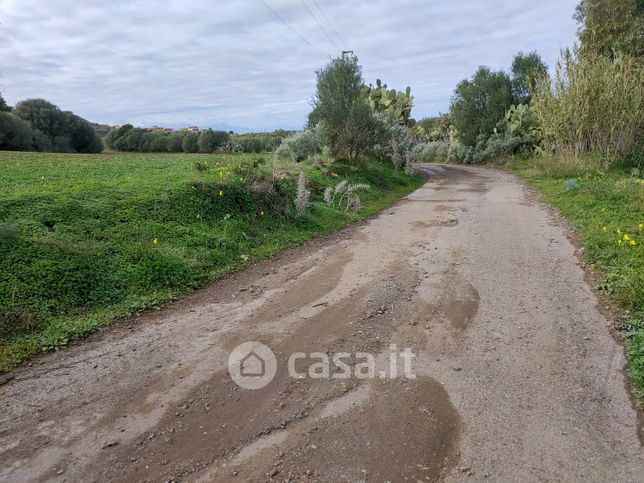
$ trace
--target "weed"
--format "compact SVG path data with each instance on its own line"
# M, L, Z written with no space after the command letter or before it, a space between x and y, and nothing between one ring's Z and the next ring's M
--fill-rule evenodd
M297 193L294 201L296 209L297 216L301 216L306 210L309 205L310 191L306 187L306 179L303 171L301 171L298 178Z

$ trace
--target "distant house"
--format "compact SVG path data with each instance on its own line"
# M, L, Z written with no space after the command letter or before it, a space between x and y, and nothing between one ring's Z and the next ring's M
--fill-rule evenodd
M171 133L175 130L172 128L170 128L162 127L154 125L146 129L149 131L156 132Z
M199 127L195 126L189 126L191 127L182 128L181 131L186 132L193 132L197 133L201 132L201 129Z

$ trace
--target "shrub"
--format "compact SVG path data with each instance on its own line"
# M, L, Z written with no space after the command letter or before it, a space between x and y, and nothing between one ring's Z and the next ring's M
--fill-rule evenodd
M422 163L443 162L447 161L449 146L448 142L440 141L436 141L434 142L430 142L417 144L412 150L411 155L411 159L413 163Z
M246 181L246 188L254 203L257 211L268 213L275 217L287 220L291 217L290 204L290 196L288 192L281 183L278 183L260 176L254 176Z
M243 147L243 151L247 153L258 153L274 151L280 144L283 138L284 137L273 134L254 134L250 135L240 135L234 137L234 141L238 143Z
M479 164L492 161L498 161L516 152L519 148L525 144L524 138L520 136L504 135L506 136L493 135L481 146L471 152L471 158L468 162Z
M472 146L466 146L459 143L449 145L447 158L449 162L455 162L457 163L472 164L475 150Z
M571 179L566 179L564 183L565 189L566 191L570 191L575 190L580 188L580 185L576 178L569 178Z
M411 153L418 140L412 129L408 126L400 125L396 119L391 117L387 112L379 113L374 116L373 133L374 143L370 150L371 154L377 158L386 161L390 161L397 170L404 167L407 160L411 159Z
M244 151L243 146L237 142L232 140L218 147L216 151L219 154L228 154L243 153Z
M317 127L313 129L307 129L284 139L274 154L280 159L291 159L298 162L308 159L310 157L321 153L322 149L321 142L321 129Z

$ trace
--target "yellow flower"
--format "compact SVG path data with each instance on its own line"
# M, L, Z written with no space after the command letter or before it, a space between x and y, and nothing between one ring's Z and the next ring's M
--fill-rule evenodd
M158 244L158 240L156 237L153 241L153 244L156 245Z
M223 192L221 189L219 192L219 196L222 197L224 193Z
M641 222L638 226L639 230L643 230L644 228L644 224L641 224Z
M606 211L606 210L605 206L604 209L603 207L601 211L602 213Z
M621 235L622 233L620 229L617 229L616 232L616 234Z
M264 216L264 211L262 211L264 210L260 211L260 215L263 216Z
M625 234L624 233L623 240L625 241L629 241L630 239L629 235Z
M601 229L605 232L607 232L607 227L605 226Z
M630 243L630 245L634 246L638 243L634 240L631 240Z
M617 244L620 245L622 244L622 240L621 239L617 241Z

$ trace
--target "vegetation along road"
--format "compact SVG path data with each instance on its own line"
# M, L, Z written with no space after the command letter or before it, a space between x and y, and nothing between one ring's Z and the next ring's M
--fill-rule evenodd
M636 414L625 384L623 347L610 334L609 321L583 270L565 224L534 197L532 191L510 173L482 167L438 165L424 168L426 184L376 217L232 274L172 305L103 332L61 352L46 354L14 371L15 378L0 388L3 406L0 433L1 481L43 480L258 481L267 479L384 480L551 481L641 481L644 465ZM379 364L387 359L392 344L415 352L411 377L362 379L294 378L287 373L287 358L294 352L371 352ZM269 346L277 357L277 373L272 382L258 390L240 389L227 371L227 356L236 345L257 340Z

